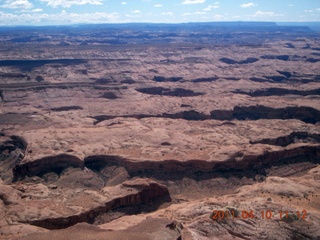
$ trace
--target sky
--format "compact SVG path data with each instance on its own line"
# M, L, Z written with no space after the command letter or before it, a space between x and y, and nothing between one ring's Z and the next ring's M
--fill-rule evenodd
M135 22L173 23L188 22L236 21L263 21L286 22L301 22L305 21L310 22L316 21L320 22L320 0L228 0L120 0L0 0L0 25L65 25L83 23L112 23Z

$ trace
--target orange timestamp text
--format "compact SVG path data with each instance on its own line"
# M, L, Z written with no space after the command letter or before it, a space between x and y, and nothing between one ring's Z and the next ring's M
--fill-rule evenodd
M307 212L306 210L298 211L286 211L278 210L280 211L263 210L259 212L255 212L252 210L213 210L211 214L210 213L210 218L213 220L239 219L252 219L257 218L269 220L273 219L284 220L305 220L307 217Z

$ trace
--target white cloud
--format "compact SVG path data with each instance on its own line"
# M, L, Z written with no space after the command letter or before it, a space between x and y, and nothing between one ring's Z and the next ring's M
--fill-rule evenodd
M210 10L215 9L219 8L219 2L215 2L214 5L210 5L203 9L205 11L212 11Z
M162 12L161 15L173 15L173 12Z
M39 8L35 8L37 9L26 9L19 11L22 13L30 12L29 13L31 12L32 13L38 13L43 11L43 9Z
M47 6L51 6L51 7L55 8L60 6L65 8L69 8L73 5L84 5L88 4L95 5L103 5L102 0L41 0L41 2L43 2L47 3Z
M316 8L318 9L304 10L304 12L314 13L312 12L320 12L320 8Z
M133 13L137 14L141 12L140 10L135 10L130 12Z
M40 8L38 8L36 9L31 10L31 12L35 12L34 13L38 12L42 12L44 10Z
M59 25L79 23L102 23L115 22L119 22L120 14L116 12L110 13L103 12L87 13L80 14L76 13L68 13L64 11L57 14L37 13L12 14L0 12L0 25L28 25L32 24L39 25L43 25L52 24Z
M19 9L17 8L25 9L29 9L33 7L33 4L31 3L27 0L7 0L4 2L6 3L1 6L2 8L6 8Z
M283 16L283 14L279 14L274 12L264 12L259 10L254 14L251 16L256 17L270 17Z
M159 4L155 4L154 7L163 7L163 5Z
M126 5L128 3L126 2L121 2L122 5Z
M289 7L293 7L293 4L288 4Z
M258 5L256 4L251 2L249 3L245 3L240 5L241 8L248 8L253 7Z
M207 0L183 0L185 1L181 4L201 4L205 2Z

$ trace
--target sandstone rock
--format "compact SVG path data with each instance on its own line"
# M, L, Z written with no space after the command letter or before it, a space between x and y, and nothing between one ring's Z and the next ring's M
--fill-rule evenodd
M14 205L19 204L19 203L21 199L21 193L20 193L10 186L4 185L5 184L0 184L0 199L3 203L5 205Z

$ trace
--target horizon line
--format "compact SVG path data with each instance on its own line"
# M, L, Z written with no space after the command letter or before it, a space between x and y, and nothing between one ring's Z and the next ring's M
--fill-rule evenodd
M319 24L320 26L320 21L247 21L240 20L236 21L219 21L199 22L195 21L187 22L140 22L142 21L136 22L104 22L94 23L96 22L88 23L82 23L62 24L48 24L34 25L30 24L22 25L1 25L0 23L0 28L3 27L67 27L71 26L88 25L111 25L132 24L159 24L168 25L189 24L195 24L216 23L273 23L278 24L285 23L302 24L306 23L311 24Z

